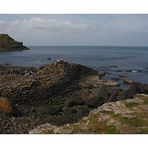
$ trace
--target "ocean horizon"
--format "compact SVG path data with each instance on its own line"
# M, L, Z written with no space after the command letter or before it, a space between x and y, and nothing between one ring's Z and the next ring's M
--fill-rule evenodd
M29 66L38 67L54 62L58 59L63 59L68 61L69 62L81 64L95 69L113 73L112 74L111 77L115 78L123 75L128 77L136 81L144 83L148 83L148 62L147 58L148 52L148 47L116 46L27 46L31 49L29 50L20 51L6 52L0 52L0 64L9 64L23 66ZM110 76L108 76L109 78L110 80Z

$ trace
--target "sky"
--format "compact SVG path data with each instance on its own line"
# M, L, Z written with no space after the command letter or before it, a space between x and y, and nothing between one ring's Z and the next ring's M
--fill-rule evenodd
M18 41L23 41L25 45L35 45L46 46L59 45L57 46L64 45L71 46L73 45L77 46L81 45L90 46L143 46L148 46L148 14L135 14L131 15L127 14L68 14L59 14L55 15L51 14L38 14L34 15L30 14L27 15L23 14L16 14L18 15L10 14L0 14L0 33L4 33L8 34L13 38Z

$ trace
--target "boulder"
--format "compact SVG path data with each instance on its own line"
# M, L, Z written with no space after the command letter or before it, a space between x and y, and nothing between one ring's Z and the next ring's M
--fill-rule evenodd
M1 97L0 97L0 110L6 113L12 113L13 108L11 103L7 98Z

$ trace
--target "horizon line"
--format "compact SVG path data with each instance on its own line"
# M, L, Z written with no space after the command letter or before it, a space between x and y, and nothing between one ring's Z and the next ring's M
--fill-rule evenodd
M59 47L63 47L61 46L66 47L81 47L79 46L84 47L142 47L147 48L148 46L147 44L147 46L143 46L137 45L139 46L131 45L24 45L27 46L49 46L54 47L52 46Z

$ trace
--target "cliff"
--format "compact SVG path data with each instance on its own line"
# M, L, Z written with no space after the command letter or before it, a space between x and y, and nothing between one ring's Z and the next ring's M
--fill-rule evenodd
M0 34L0 51L8 51L23 50L28 50L28 48L22 44L24 43L22 42L20 42L16 41L7 34Z

